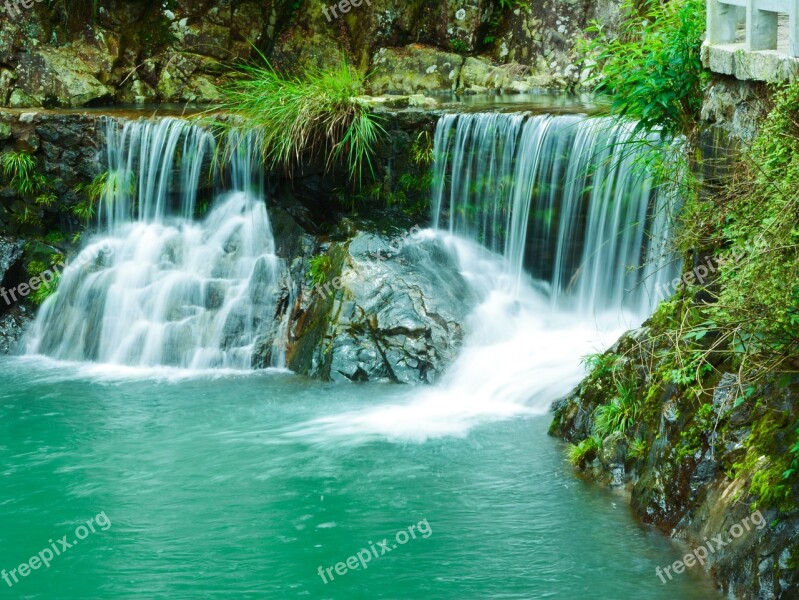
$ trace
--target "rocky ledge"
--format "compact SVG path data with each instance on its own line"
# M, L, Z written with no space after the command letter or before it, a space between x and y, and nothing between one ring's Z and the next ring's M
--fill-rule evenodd
M603 485L626 491L634 511L640 519L705 555L701 566L693 559L695 569L705 568L729 597L750 599L793 598L799 582L799 513L796 486L779 487L783 476L781 464L794 440L799 407L795 403L799 386L797 379L764 382L747 400L740 389L737 374L721 363L700 397L683 385L662 384L661 376L668 363L662 326L654 316L647 327L625 334L604 356L592 358L593 371L571 395L556 404L550 433L574 444L570 454L579 472ZM609 415L608 405L627 420L625 425L617 420L614 432L597 425ZM710 540L719 540L710 551L698 551Z

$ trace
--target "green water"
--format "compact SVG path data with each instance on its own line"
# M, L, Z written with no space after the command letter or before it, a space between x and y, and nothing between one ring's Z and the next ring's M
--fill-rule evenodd
M546 435L549 416L487 421L459 434L417 441L363 434L355 427L337 434L328 428L308 425L309 420L408 402L418 391L394 386L323 385L286 374L203 376L111 376L74 365L42 364L26 359L0 359L0 455L2 459L0 569L11 570L65 535L74 541L76 528L103 512L111 527L101 528L10 587L0 579L1 598L329 598L333 599L478 598L709 598L713 588L700 573L687 573L664 586L656 576L654 567L671 563L683 553L657 534L636 525L623 498L576 479L564 460L562 446ZM325 584L317 573L386 538L393 546L397 532L422 522L422 533L376 559Z

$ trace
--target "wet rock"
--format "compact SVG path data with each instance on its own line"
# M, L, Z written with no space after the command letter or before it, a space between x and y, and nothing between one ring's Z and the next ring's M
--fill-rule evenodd
M371 79L371 91L375 94L414 94L418 92L436 92L453 91L457 89L460 73L464 60L460 55L441 51L435 48L413 44L404 48L381 48L374 56L372 61L375 71Z
M82 60L76 50L68 48L43 48L34 52L21 55L16 71L18 88L28 99L28 105L43 107L78 107L110 100L113 95L112 91L100 82L96 77L97 69L110 70L110 65L105 65L102 59L91 53L91 59ZM19 106L24 98L18 96L16 102Z
M454 260L440 241L434 239L390 238L368 233L358 233L348 244L333 246L330 253L337 268L332 270L326 283L317 288L298 322L297 337L289 351L289 367L302 373L339 381L388 381L411 384L435 382L454 359L464 337L462 324L476 300L460 274Z
M212 68L213 60L199 55L186 53L176 53L171 56L162 70L155 89L159 98L166 102L212 102L221 100L221 95L213 81L207 73ZM147 94L147 89L141 85L138 92Z
M22 257L24 244L21 240L17 240L5 237L0 237L0 282L3 282L7 273L14 264ZM2 309L2 305L0 305L0 310Z
M33 321L33 315L23 306L19 306L7 313L0 315L0 355L10 354L18 350L25 332Z

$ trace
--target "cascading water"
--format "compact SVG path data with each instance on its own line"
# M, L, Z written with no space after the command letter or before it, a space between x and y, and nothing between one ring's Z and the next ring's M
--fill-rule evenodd
M275 313L282 265L276 254L271 227L262 193L263 183L252 154L255 143L237 143L225 170L231 182L231 190L220 195L203 221L194 220L204 176L220 182L223 178L211 162L216 147L212 134L181 119L166 119L155 121L120 122L108 119L106 127L108 176L98 215L106 232L90 241L77 259L64 270L57 293L43 305L29 340L28 351L61 359L146 367L167 366L196 369L215 368L250 369L257 341L263 343L264 332L272 331L271 366L284 367L284 347L270 319Z
M553 401L566 395L584 374L580 358L610 346L624 330L638 326L650 313L657 301L649 289L673 278L679 267L666 251L671 198L656 191L653 176L641 167L643 145L632 144L634 124L582 117L487 113L448 115L440 119L435 139L434 222L441 229L429 235L444 235L457 255L462 273L482 300L469 319L465 347L439 385L416 396L411 402L346 413L308 423L303 433L340 435L350 440L378 437L421 440L442 435L461 435L480 422L545 413ZM654 146L661 142L654 133L645 139Z
M654 287L673 278L672 262L665 249L672 198L655 190L654 177L644 164L645 150L662 143L657 132L644 136L634 133L634 124L600 117L497 114L444 115L436 132L436 185L434 201L434 224L466 238L475 240L505 257L511 273L519 284L527 271L548 286L553 307L577 309L581 313L616 311L623 306L639 315L650 312L656 303Z

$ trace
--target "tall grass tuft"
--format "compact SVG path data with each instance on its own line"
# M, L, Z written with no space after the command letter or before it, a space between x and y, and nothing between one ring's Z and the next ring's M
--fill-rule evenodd
M228 136L229 144L250 143L246 140L257 140L264 164L269 167L283 169L290 174L303 161L323 157L328 170L337 162L345 162L351 180L361 180L365 165L373 175L372 156L379 138L385 132L377 116L365 102L356 98L364 93L364 77L342 57L338 66L329 69L305 68L299 76L290 76L276 71L262 55L264 66L247 65L242 67L242 79L222 89L225 100L218 108L233 115L222 125L225 130L241 133L237 136ZM234 152L235 148L227 147L227 153Z

